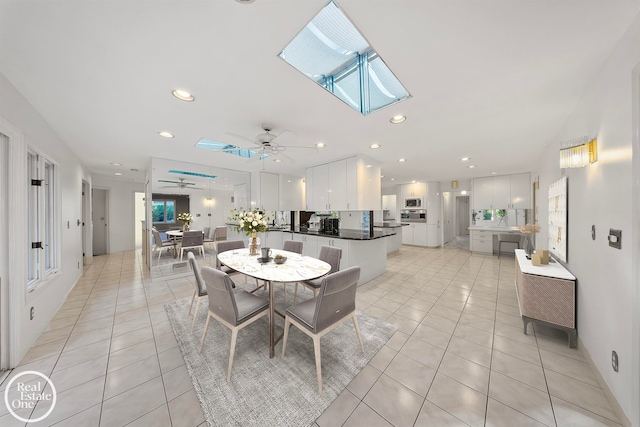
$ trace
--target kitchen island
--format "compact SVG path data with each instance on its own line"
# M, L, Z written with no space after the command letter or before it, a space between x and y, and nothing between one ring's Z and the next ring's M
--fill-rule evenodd
M393 252L397 251L401 248L402 244L402 229L400 228L411 225L407 223L401 223L390 221L385 221L383 222L378 222L374 223L374 230L392 230L396 234L389 235L386 240L387 240L387 254Z
M374 229L373 234L366 230L340 229L338 234L331 234L299 227L293 229L280 227L271 227L267 233L259 233L260 247L282 248L284 240L291 240L303 242L303 255L318 258L321 246L332 246L342 249L342 256L340 264L340 270L353 266L359 266L361 270L359 285L363 284L384 273L387 261L387 244L388 238L397 236L394 228ZM241 233L235 232L235 224L228 224L228 240L244 240L248 242L249 237Z

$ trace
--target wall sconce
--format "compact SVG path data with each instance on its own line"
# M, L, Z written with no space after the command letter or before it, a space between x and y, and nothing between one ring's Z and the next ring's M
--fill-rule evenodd
M454 180L455 181L451 181L451 188L454 189L458 188L458 181Z
M583 167L595 162L597 159L597 143L596 139L591 140L587 137L583 137L578 139L566 142L561 144L560 155L560 168L576 168Z

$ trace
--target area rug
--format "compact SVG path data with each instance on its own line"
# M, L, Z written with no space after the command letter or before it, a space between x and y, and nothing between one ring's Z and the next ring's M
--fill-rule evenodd
M285 358L281 358L281 342L276 345L274 358L270 360L268 352L268 318L263 317L239 332L230 384L226 382L231 332L212 318L202 353L198 352L208 309L206 299L201 304L194 330L190 330L192 316L188 314L191 297L167 304L165 308L183 356L206 420L212 426L310 426L379 350L383 347L396 330L396 326L357 311L358 320L366 354L361 353L352 322L346 322L321 339L323 394L318 394L313 344L310 338L294 327L290 329ZM283 293L281 287L276 289L276 307L284 313ZM276 335L280 334L284 323L282 318L276 315Z

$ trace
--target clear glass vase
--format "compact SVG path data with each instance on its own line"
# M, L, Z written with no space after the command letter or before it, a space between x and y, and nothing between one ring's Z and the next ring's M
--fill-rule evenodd
M535 250L535 248L533 243L533 239L531 234L525 234L525 237L524 244L523 248L528 259L529 259Z

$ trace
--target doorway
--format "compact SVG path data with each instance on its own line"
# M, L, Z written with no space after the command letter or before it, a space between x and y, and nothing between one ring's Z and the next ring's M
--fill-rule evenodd
M90 208L88 193L89 195L89 184L83 180L81 189L82 193L81 202L82 203L81 210L82 219L81 220L82 230L81 228L82 249L83 265L86 265L88 257L87 252L88 245L87 242L87 225Z
M443 195L443 245L450 242L454 239L454 208L453 203L454 193L450 192L444 192Z
M93 235L93 255L103 255L108 253L107 241L108 231L108 201L109 191L107 190L94 188L92 191L92 213Z
M469 210L469 196L456 196L456 236L469 236L470 217Z
M134 192L134 239L136 251L142 248L143 239L142 238L142 225L145 218L145 192Z

